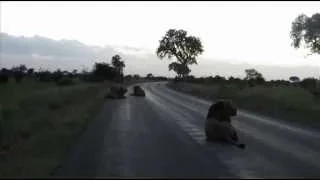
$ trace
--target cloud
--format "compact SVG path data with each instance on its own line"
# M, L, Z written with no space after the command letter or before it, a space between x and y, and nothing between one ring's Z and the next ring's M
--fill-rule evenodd
M94 56L97 50L99 51L99 48L95 47L89 47L77 41L73 40L65 40L63 39L59 41L54 40L44 37L39 36L27 37L22 36L18 37L9 35L5 33L0 33L1 43L0 50L1 54L13 54L28 55L35 54L41 56L65 57L89 57Z
M125 46L106 46L102 47L96 46L89 46L74 40L54 40L47 38L38 36L30 37L15 37L1 32L0 66L10 68L15 65L22 64L38 69L42 69L55 70L59 68L63 70L84 69L90 70L93 66L95 62L104 62L111 63L111 57L116 54L119 54L125 62L126 66L124 70L125 74L137 74L144 76L149 73L160 76L164 76L175 77L174 71L168 71L168 65L170 60L166 59L160 60L153 50L141 48ZM242 61L229 58L211 58L200 56L198 60L198 65L194 65L190 66L191 74L198 77L202 76L219 75L224 76L245 77L244 70L248 68L255 68L264 75L267 80L276 79L287 79L293 75L299 76L300 78L311 77L320 78L320 66L305 65L301 63L294 66L287 66L278 64L270 65L261 65L249 63Z
M198 76L208 76L213 75L211 76L219 75L229 77L229 76L238 77L242 78L245 77L245 69L254 68L263 74L263 75L267 80L278 79L289 79L289 77L295 75L301 78L311 77L320 78L320 67L316 66L304 65L297 66L271 65L258 65L241 62L237 63L231 63L222 59L199 59L198 65L191 66L192 73Z

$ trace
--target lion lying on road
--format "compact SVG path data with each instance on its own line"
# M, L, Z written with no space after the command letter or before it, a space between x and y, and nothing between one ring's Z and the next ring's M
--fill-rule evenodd
M244 147L245 149L245 144L242 144L237 141L239 141L237 133L235 128L232 126L230 117L235 115L237 114L237 110L231 102L227 101L219 101L210 106L207 116L205 126L205 131L207 139L207 141L223 141L231 144L243 149Z
M124 96L127 91L128 91L127 88L120 86L112 86L109 88L109 92L106 94L105 98L112 99L121 99L126 97Z
M138 86L134 86L133 91L134 92L130 95L135 96L139 96L144 97L145 96L145 92L141 87L137 85Z

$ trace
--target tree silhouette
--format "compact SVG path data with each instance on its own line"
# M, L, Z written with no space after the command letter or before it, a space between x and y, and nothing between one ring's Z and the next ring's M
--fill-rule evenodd
M109 64L105 63L95 63L93 71L93 75L94 75L97 81L100 80L106 79L109 80L113 80L118 74L118 73L115 68L111 67Z
M118 55L114 55L112 58L112 64L117 70L120 74L123 74L123 69L125 66L124 61L121 61L121 57Z
M164 37L160 40L160 44L156 52L157 56L161 59L165 57L171 58L174 57L176 58L177 62L169 64L169 71L172 70L176 72L180 77L184 77L188 75L191 71L188 67L188 65L197 64L196 57L203 52L203 47L201 42L199 38L192 36L187 36L187 32L185 30L181 30L169 29L166 33Z
M140 79L140 75L136 74L134 74L133 77L135 79Z
M72 72L73 75L77 75L78 71L77 69L74 69Z
M48 82L52 80L53 80L53 75L48 71L44 71L40 70L40 71L35 73L37 79L41 82Z
M20 65L16 67L12 67L11 71L13 72L13 75L16 82L18 83L22 80L25 75L27 71L27 69L25 65Z
M245 79L248 80L255 80L261 78L262 78L262 74L257 71L258 70L252 69L246 69L245 71L246 75Z
M0 83L7 83L9 81L10 71L8 69L4 68L2 68L0 72Z
M316 88L317 84L317 79L315 78L304 78L300 83L302 87L307 89Z
M151 79L153 76L153 74L152 73L148 73L146 76L147 79Z
M57 70L53 72L51 76L52 76L52 79L56 82L62 78L63 76L63 72L59 69L57 69Z
M245 80L247 80L250 86L253 87L255 83L259 83L258 84L266 82L265 81L265 80L261 73L260 74L257 70L253 69L246 69L245 71L246 75Z
M187 65L181 64L176 62L172 62L174 63L169 64L169 70L173 70L177 73L179 78L183 77L187 77L185 76L188 75L191 71L188 67Z
M131 81L132 77L133 79L132 75L127 75L123 78L127 80L127 81Z
M300 78L296 76L292 76L288 79L291 81L295 83L300 81Z
M306 47L310 49L311 53L315 53L320 54L320 14L316 13L309 17L304 14L299 15L293 22L292 25L291 29L290 36L293 41L292 45L296 48L300 48L302 41L305 43Z
M31 68L27 70L27 74L30 76L32 76L34 74L34 70L35 69Z
M123 82L123 69L125 66L125 65L124 61L121 61L121 57L118 55L114 55L112 58L112 64L119 74L122 82Z

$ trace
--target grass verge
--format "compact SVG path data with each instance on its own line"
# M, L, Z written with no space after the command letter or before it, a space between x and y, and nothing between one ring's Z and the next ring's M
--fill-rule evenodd
M68 86L58 86L53 83L41 83L29 80L17 84L13 82L0 86L0 177L48 177L52 170L56 168L66 155L72 143L83 131L87 126L90 121L100 109L105 100L104 97L107 89L112 83L108 82L100 83L78 83ZM134 80L130 82L125 82L125 86L136 83Z
M319 98L303 88L295 87L274 87L258 86L251 88L240 88L236 85L232 84L226 85L211 85L205 84L183 83L168 83L168 87L178 91L193 95L205 99L214 101L218 99L230 99L236 103L238 107L267 116L275 118L279 118L290 121L316 126L318 127L320 123L320 103Z

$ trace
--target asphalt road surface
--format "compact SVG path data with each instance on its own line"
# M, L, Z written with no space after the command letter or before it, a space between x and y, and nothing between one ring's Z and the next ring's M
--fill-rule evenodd
M232 122L238 131L240 140L248 146L245 150L228 145L216 143L209 143L205 142L204 127L205 117L211 102L203 100L177 92L166 87L165 83L146 83L141 85L146 92L146 97L136 97L128 95L126 99L114 100L107 100L101 112L75 144L68 157L60 168L55 172L53 176L66 177L154 177L170 178L193 177L199 178L206 177L257 178L320 177L320 133L312 129L300 128L278 120L270 119L255 115L241 110Z

